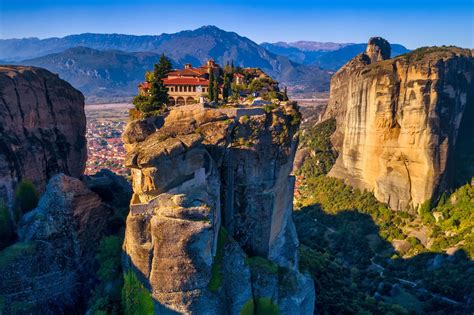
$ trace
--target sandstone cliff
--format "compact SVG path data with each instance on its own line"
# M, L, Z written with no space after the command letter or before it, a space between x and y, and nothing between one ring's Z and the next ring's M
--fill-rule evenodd
M197 105L173 108L166 117L157 117L129 122L123 136L127 152L126 162L132 169L133 195L127 220L124 246L128 267L135 271L152 296L155 304L155 313L218 314L237 314L254 310L265 305L279 309L282 314L312 314L315 300L313 281L298 272L298 242L292 218L292 196L294 181L290 175L297 143L296 134L299 123L299 114L295 104L289 103L280 107L270 107L210 109Z
M21 179L31 180L39 192L43 192L49 178L56 174L61 173L76 177L82 175L87 155L86 151L84 101L82 94L66 82L50 72L40 68L17 66L0 66L0 133L0 198L11 203L14 187Z
M379 200L388 203L392 209L412 209L450 187L455 169L461 166L455 164L455 151L465 152L469 144L466 138L472 139L472 130L474 99L474 59L470 50L453 47L441 47L423 48L390 60L390 47L386 41L380 38L372 38L369 43L366 52L357 56L338 71L331 80L330 100L324 118L336 117L337 129L332 139L339 156L329 175L345 179L353 186L372 191ZM463 143L464 148L457 147L458 142Z

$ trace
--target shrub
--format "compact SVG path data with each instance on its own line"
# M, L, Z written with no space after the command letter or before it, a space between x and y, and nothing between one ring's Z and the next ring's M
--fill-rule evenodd
M5 246L9 245L14 235L13 223L10 216L10 213L3 200L0 199L0 249L4 248Z
M110 281L116 279L119 274L121 270L122 239L118 236L112 235L103 238L100 243L97 251L96 258L100 265L97 273L100 280L105 281Z
M211 278L208 287L211 292L217 292L221 286L222 278L222 262L224 254L224 248L228 241L228 234L224 227L221 226L219 232L217 246L216 254L211 268Z
M124 313L132 315L153 314L154 310L153 300L150 293L143 285L138 279L135 273L131 270L130 270L124 274L124 285L122 291L122 302Z
M97 248L96 259L99 265L97 272L98 283L93 291L90 301L90 308L93 314L121 314L121 294L123 283L123 277L121 263L121 256L122 250L121 246L122 242L122 238L118 236L112 235L103 238Z
M239 314L242 315L254 315L255 313L255 307L253 298L251 298L245 303L241 310Z
M36 190L34 186L30 181L26 180L22 180L17 186L15 192L15 204L16 216L15 220L18 221L23 214L36 208L38 204L38 196Z
M255 256L253 257L249 257L245 259L246 264L250 265L249 266L263 269L269 272L274 274L278 272L278 265L269 260L259 256Z
M255 314L260 315L276 315L281 314L279 310L278 305L274 304L272 300L269 298L257 298L255 301Z

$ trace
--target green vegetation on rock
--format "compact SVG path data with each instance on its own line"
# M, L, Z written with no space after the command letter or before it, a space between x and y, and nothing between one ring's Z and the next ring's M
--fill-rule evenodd
M299 196L296 200L295 222L301 244L300 259L300 268L313 276L318 294L317 313L322 314L386 313L399 314L414 313L418 314L471 313L474 309L474 264L472 260L474 236L474 187L469 183L457 189L450 195L443 195L437 205L429 201L420 206L418 214L390 210L387 205L377 201L372 193L352 188L344 184L342 180L326 177L335 160L330 142L331 130L330 122L323 122L302 135L302 146L322 154L317 159L307 158L298 174L302 179L298 188Z
M17 186L15 190L15 200L16 220L19 220L23 214L36 208L39 200L38 195L34 186L30 181L26 180L22 180Z
M222 262L224 255L224 248L228 241L228 233L225 228L221 226L219 231L218 238L216 254L211 268L211 272L212 272L210 281L208 287L211 292L217 292L221 286L222 282Z
M279 268L276 264L269 260L259 256L255 256L253 257L249 257L245 258L245 261L250 267L255 268L259 268L264 270L270 273L277 273Z
M96 259L99 265L97 272L97 277L99 281L94 290L90 302L90 308L94 314L120 314L122 310L121 301L121 293L123 285L123 277L121 260L122 248L121 248L123 240L121 237L113 235L111 236L107 236L102 239L97 249Z
M7 247L0 252L0 270L5 268L12 264L15 260L24 256L26 257L33 254L35 250L35 246L34 243L24 242L19 242Z
M255 315L279 315L280 313L278 306L278 305L274 304L271 298L256 298L255 301Z
M305 130L301 137L301 142L300 146L311 150L311 154L305 159L305 162L300 170L298 170L298 175L303 175L307 178L311 178L328 173L333 164L335 163L337 156L332 147L330 137L336 128L336 120L333 118L318 124L309 130Z
M124 274L124 283L122 291L122 302L124 314L131 315L137 315L154 314L154 307L153 300L150 293L143 285L139 280L136 275L131 269Z
M14 232L13 223L10 216L10 212L9 212L7 207L2 199L0 199L0 250L4 248L6 246L10 244L14 236Z
M255 311L255 307L253 297L246 302L242 308L242 309L239 314L242 315L254 315Z

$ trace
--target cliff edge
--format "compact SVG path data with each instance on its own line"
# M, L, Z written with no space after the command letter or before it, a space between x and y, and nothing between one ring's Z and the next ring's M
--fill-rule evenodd
M380 38L373 38L369 42L366 52L357 56L339 70L331 80L330 98L324 118L336 117L338 127L332 138L332 142L339 155L337 160L329 175L347 180L352 186L373 191L377 199L388 203L392 209L400 210L414 209L452 186L456 169L465 169L466 179L474 174L472 166L464 167L467 159L460 160L459 156L472 156L472 123L474 119L474 58L471 50L454 47L438 47L422 48L390 60L390 47L386 41Z
M297 133L300 116L296 104L289 102L278 106L210 109L198 104L172 108L166 117L159 116L130 122L123 135L127 153L126 164L132 168L133 195L127 220L124 246L127 268L135 273L153 297L155 313L238 314L253 311L264 305L279 310L281 314L313 314L315 298L313 280L298 271L298 241L292 218L292 204L294 180L290 174L297 145Z
M86 121L84 110L84 98L82 94L68 83L52 73L40 68L20 66L0 66L0 134L0 198L11 204L13 197L13 192L17 183L23 179L31 181L39 192L43 192L49 179L55 174L62 173L75 177L82 175L84 170L87 156L85 135Z

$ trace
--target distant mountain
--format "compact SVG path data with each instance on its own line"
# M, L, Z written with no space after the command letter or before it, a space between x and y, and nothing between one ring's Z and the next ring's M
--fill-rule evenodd
M74 47L60 53L51 54L38 58L22 61L21 64L42 67L59 74L61 78L66 80L81 91L86 97L87 103L104 102L118 102L131 99L129 98L137 92L137 84L142 81L145 71L150 70L159 58L158 54L148 52L132 53L117 51L101 51L85 47Z
M327 70L335 71L350 60L355 56L365 51L367 44L347 44L308 42L301 41L301 42L290 43L280 42L272 44L268 43L262 43L261 45L269 51L289 58L290 60L307 65L317 66ZM407 48L398 44L392 44L392 58L410 51Z
M323 51L334 51L349 45L351 45L354 43L340 43L328 42L306 41L297 41L295 42L287 42L267 43L265 42L261 44L264 48L268 45L285 48L295 48L299 50L307 52Z
M261 46L273 53L279 55L287 57L291 60L298 63L308 65L314 62L319 56L323 55L327 51L302 51L300 48L292 47L285 43L280 42L275 44L266 43L262 43Z
M329 87L330 72L322 70L315 66L302 65L292 61L287 57L272 53L249 39L232 32L224 31L214 26L205 26L195 30L154 36L140 36L116 34L84 34L67 36L63 38L35 39L37 38L0 40L0 59L17 60L29 58L21 64L41 66L59 74L85 93L89 98L105 94L119 88L117 94L129 93L136 81L137 76L142 78L145 70L150 69L158 54L164 53L173 60L176 67L180 67L185 63L200 65L206 62L208 58L212 58L221 65L233 61L235 65L246 67L258 67L281 83L295 90L314 91L326 91ZM120 71L122 61L130 69L137 66L133 73L125 74ZM149 54L140 53L137 55L136 51L145 51ZM79 46L84 46L79 49L67 50ZM85 46L95 50L86 50ZM93 87L101 82L100 87ZM114 63L108 62L110 57Z

